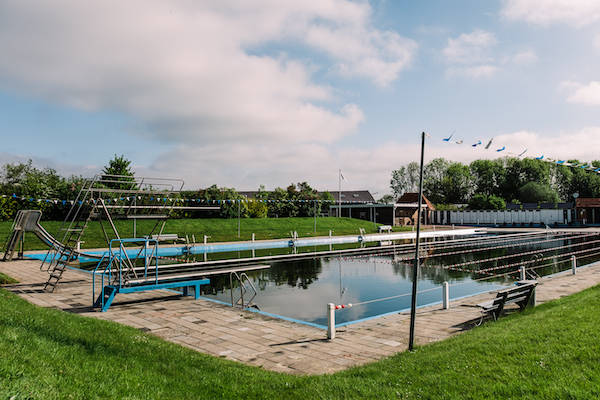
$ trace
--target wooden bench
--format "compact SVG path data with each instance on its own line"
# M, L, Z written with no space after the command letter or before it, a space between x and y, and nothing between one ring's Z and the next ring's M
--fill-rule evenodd
M185 239L181 238L178 237L178 234L162 234L158 235L152 235L149 237L145 237L148 239L156 240L160 242L168 241L179 242L185 242Z
M492 315L495 321L499 318L506 305L511 304L517 304L521 311L525 309L533 298L535 289L537 282L533 281L520 281L516 286L506 289L497 292L496 299L476 305L482 309L482 316L479 325L483 322L483 318L488 315Z

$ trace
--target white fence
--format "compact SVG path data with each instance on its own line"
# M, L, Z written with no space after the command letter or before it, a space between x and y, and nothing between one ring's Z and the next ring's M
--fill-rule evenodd
M433 224L444 225L511 225L515 226L546 225L567 225L572 223L572 215L571 210L565 209L540 209L536 210L484 210L462 211L433 211Z

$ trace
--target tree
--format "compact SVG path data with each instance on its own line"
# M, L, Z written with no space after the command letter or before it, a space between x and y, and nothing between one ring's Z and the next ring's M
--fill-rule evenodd
M424 168L423 179L423 189L426 196L434 203L447 203L444 193L444 188L443 181L446 176L446 173L451 164L450 162L442 158L436 158L428 163Z
M544 202L553 203L557 203L559 200L558 194L547 184L543 184L536 182L530 182L522 186L519 190L519 199L523 202L535 203Z
M0 173L0 185L2 193L7 194L15 194L18 196L30 196L36 198L58 197L66 191L67 185L67 181L62 176L58 175L57 171L51 168L39 169L33 166L31 159L27 163L5 164Z
M118 189L134 189L136 188L134 176L134 172L131 167L132 162L124 157L124 155L119 156L115 154L113 159L111 159L107 165L103 167L101 179L107 181L106 186ZM121 181L130 183L117 183Z
M247 206L248 212L249 217L254 218L267 218L268 209L267 205L262 200L256 199L248 202Z
M502 196L506 199L520 198L520 189L529 182L537 182L543 185L549 186L550 182L550 164L538 160L526 159L510 158L506 160L506 178L502 187Z
M474 181L470 171L470 168L460 163L453 163L446 169L440 185L441 193L443 196L445 203L454 204L460 204L467 203L473 193L474 185Z
M378 200L379 203L388 204L392 204L395 202L395 198L394 196L390 194L387 194L383 196Z
M217 200L221 208L221 209L218 215L223 218L237 218L239 212L241 217L245 218L248 217L248 205L247 201L242 201L246 199L232 188L218 187L215 183L198 194L205 201Z
M419 164L415 162L412 162L405 166L403 166L397 170L392 171L392 178L390 182L391 189L396 197L400 197L407 192L415 192L418 190L419 178L419 172L420 168Z
M502 196L501 189L506 178L506 171L504 166L502 160L475 160L470 165L471 172L473 176L475 186L474 191L479 194Z
M479 193L474 195L473 195L469 202L469 208L475 210L501 210L506 208L506 202L501 198L497 196Z

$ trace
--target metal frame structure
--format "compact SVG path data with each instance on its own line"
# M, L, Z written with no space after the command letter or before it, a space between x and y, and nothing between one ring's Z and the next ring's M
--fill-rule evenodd
M133 221L134 236L138 236L137 227L137 219L152 219L156 221L144 236L150 237L155 233L162 234L166 221L174 210L198 211L205 210L218 210L220 207L196 207L176 206L176 200L184 185L184 181L180 179L140 177L104 174L95 176L83 185L66 216L62 226L63 236L58 245L51 246L39 269L46 269L50 275L43 288L48 291L53 291L58 284L67 265L77 262L80 253L79 249L82 236L90 221L98 221L109 248L113 239L120 240L121 236L114 223L114 219L128 219ZM130 270L135 267L129 258L125 258ZM90 258L100 258L91 254Z
M158 241L154 239L114 239L110 241L109 250L98 263L93 274L93 307L100 307L103 312L108 311L117 293L131 293L152 290L174 288L184 288L184 295L189 295L189 287L195 287L194 295L197 300L200 294L200 286L209 284L210 280L199 274L160 274L157 254L158 250ZM138 255L133 262L127 253L128 245L136 245L140 247ZM96 299L96 275L101 276L101 289L99 295ZM143 270L138 274L135 267L135 261L143 259Z

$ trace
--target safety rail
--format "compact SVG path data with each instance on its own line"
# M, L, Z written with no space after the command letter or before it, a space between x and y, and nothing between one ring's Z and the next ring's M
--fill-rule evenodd
M468 281L454 284L443 282L442 285L417 292L420 294L440 290L442 293L441 303L444 310L450 309L450 289L475 282L481 282L504 277L508 279L510 275L516 275L515 280L509 280L515 285L520 285L529 282L535 282L541 279L558 274L562 274L570 271L571 275L576 275L579 268L585 267L585 265L578 265L578 260L596 256L600 256L600 252L595 249L588 249L597 252L590 255L575 256L587 251L579 251L574 254L556 255L548 257L536 257L532 260L522 262L522 264L518 269ZM379 302L410 296L411 292L402 294L352 303L340 304L328 303L326 308L327 312L327 337L330 341L336 337L336 331L335 312L341 310L369 304ZM570 268L548 275L542 276L534 270L552 266L556 266L570 262ZM563 260L556 260L552 263L546 263L541 265L526 267L526 264L534 262L541 262L551 258L561 258L566 256L570 258ZM531 298L530 304L534 307L536 303L534 291ZM497 267L497 269L515 267L511 263L510 265ZM493 289L488 292L494 292L498 289ZM472 273L478 273L475 269Z
M258 294L258 292L256 288L248 276L245 272L238 274L237 271L231 271L230 274L230 286L231 306L234 307L240 305L242 309L250 307L257 307L251 303ZM234 288L233 284L234 280L234 276L238 283L240 291L240 297L234 301ZM244 296L248 291L245 282L247 282L254 293L246 303L244 301Z
M195 288L194 295L198 300L200 292L200 286L210 283L210 280L196 274L182 274L164 273L161 277L159 274L160 270L158 262L158 240L152 239L128 238L130 239L114 239L110 241L109 251L104 254L94 270L93 277L93 296L94 300L93 307L99 307L103 312L108 310L117 293L130 293L151 290L183 288L183 295L188 295L190 286ZM137 244L140 248L135 257L129 257L127 244ZM99 295L96 299L96 274L101 276L101 289ZM136 268L134 264L138 260L143 260L143 267Z

